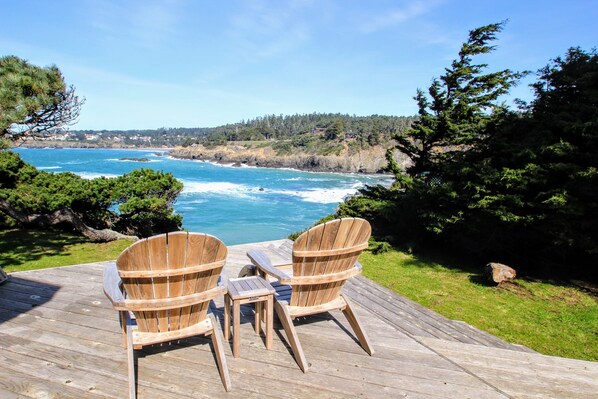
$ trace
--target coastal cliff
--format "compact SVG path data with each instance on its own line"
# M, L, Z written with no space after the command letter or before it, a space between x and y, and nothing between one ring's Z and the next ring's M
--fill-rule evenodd
M261 167L284 168L290 168L302 170L321 172L364 173L382 173L387 164L385 157L386 149L381 146L375 146L365 150L356 151L352 153L346 148L337 155L317 155L297 152L291 155L277 155L276 151L270 146L254 148L237 145L216 146L210 148L197 144L189 147L177 147L170 152L171 156L178 158L199 160L239 166L243 165ZM398 165L405 166L407 161L403 154L396 154Z

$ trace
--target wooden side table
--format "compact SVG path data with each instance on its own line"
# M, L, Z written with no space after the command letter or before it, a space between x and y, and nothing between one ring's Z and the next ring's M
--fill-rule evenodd
M266 349L270 349L272 344L273 328L273 297L275 290L270 283L261 277L255 276L249 277L229 279L228 284L228 291L225 296L224 311L224 339L229 341L230 333L230 304L232 299L233 313L233 355L235 358L239 357L240 351L240 307L242 304L255 303L255 330L256 334L260 334L261 322L265 317L266 325L265 333L266 341ZM266 305L265 313L264 310L264 302Z

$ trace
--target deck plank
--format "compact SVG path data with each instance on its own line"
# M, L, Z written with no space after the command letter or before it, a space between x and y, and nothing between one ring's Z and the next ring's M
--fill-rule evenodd
M539 355L503 341L464 323L447 319L360 276L346 285L345 291L351 298L376 350L371 358L359 345L342 313L338 312L297 319L297 333L312 367L307 374L301 372L294 359L282 327L275 317L275 337L271 350L265 350L264 337L254 334L253 306L241 306L241 357L233 359L230 343L224 345L233 387L231 392L225 392L220 382L211 343L208 338L195 338L144 348L139 356L138 398L234 398L283 397L294 398L397 397L420 398L592 397L598 390L598 363ZM91 264L15 273L0 288L0 397L13 398L59 397L64 398L120 398L127 395L127 365L116 314L102 292L102 270L110 261ZM267 250L275 263L283 264L291 249L290 240L279 240L271 242L230 246L225 272L230 277L236 277L243 266L251 264L245 254L251 247ZM223 300L218 298L210 307L222 325Z

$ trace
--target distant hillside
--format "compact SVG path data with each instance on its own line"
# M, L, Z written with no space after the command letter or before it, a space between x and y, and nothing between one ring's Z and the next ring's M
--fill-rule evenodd
M393 134L409 127L414 120L414 117L403 117L375 115L362 117L343 114L324 114L315 113L309 114L284 116L269 115L222 126L205 128L164 128L149 130L72 130L68 132L53 132L48 135L48 141L62 143L66 146L94 146L111 147L115 146L160 147L188 146L194 144L200 144L208 146L222 145L228 142L293 140L295 144L301 146L301 142L313 142L312 137L334 140L347 138L357 140L362 146L377 145L390 139Z

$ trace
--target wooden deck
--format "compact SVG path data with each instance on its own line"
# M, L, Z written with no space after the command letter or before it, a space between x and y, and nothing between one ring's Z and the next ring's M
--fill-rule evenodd
M253 334L253 309L242 306L241 358L233 358L229 344L225 348L233 389L230 393L225 392L220 381L209 340L196 338L165 346L157 346L144 350L139 358L138 398L247 398L260 397L311 398L594 398L598 398L598 363L540 355L526 348L510 344L461 322L449 320L362 277L358 277L346 285L345 291L352 299L377 351L371 358L358 346L342 313L310 317L295 324L311 368L307 374L302 373L291 355L281 326L275 322L275 335L272 350L265 350L264 338ZM8 281L0 286L0 398L125 398L127 394L127 366L116 315L102 291L102 272L106 262L27 272L13 273ZM229 247L227 274L233 278L248 261L244 254L248 248L264 248L280 261L289 249L289 241L282 240ZM223 303L221 299L213 305L213 311L222 323Z

